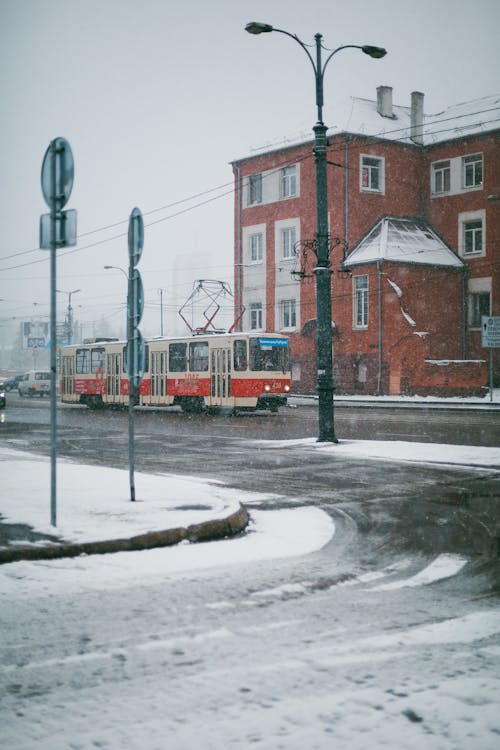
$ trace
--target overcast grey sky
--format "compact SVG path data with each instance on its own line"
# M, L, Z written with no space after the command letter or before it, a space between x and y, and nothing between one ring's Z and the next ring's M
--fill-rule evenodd
M146 226L144 251L140 264L146 294L145 335L159 334L159 288L165 289L163 297L167 334L172 331L177 308L189 294L195 278L225 279L232 285L233 205L231 160L247 155L254 148L310 132L315 120L314 81L311 66L297 44L280 34L247 35L243 26L255 19L292 32L311 44L317 31L323 34L326 47L369 43L386 47L389 55L377 62L354 50L342 51L329 66L325 81L325 122L329 125L343 122L351 96L374 99L377 85L393 85L395 104L408 106L412 90L425 92L425 113L436 113L450 105L500 91L498 54L499 0L349 0L252 0L184 0L0 0L0 134L1 163L0 340L11 334L5 319L16 322L49 312L49 252L37 249L39 216L47 210L40 189L40 167L48 143L58 135L69 139L75 159L75 185L67 208L77 208L79 241L76 249L58 251L57 288L82 291L73 297L76 318L86 323L85 335L92 335L92 323L104 315L115 328L124 326L125 277L118 271L103 271L103 265L128 266L126 227L134 205L143 211ZM68 295L59 295L59 319L63 318Z

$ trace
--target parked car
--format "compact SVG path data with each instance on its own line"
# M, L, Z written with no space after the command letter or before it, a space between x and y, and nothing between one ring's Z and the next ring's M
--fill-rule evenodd
M17 390L19 381L24 376L22 375L15 375L13 376L7 377L4 382L4 386L6 391Z
M20 397L28 396L32 397L37 396L41 397L50 395L50 372L46 371L33 370L24 374L19 381L18 386L18 392Z

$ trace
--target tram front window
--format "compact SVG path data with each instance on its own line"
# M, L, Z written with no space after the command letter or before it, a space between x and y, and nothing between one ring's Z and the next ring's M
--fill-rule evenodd
M259 339L252 339L250 342L250 369L253 371L280 371L285 372L288 368L288 345L272 345L262 344Z

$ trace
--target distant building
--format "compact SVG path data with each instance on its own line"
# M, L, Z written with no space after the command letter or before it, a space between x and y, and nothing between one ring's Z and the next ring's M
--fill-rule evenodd
M331 248L334 375L337 392L377 394L482 394L488 381L489 351L481 348L481 315L500 315L500 94L454 106L432 117L423 114L423 93L412 92L410 107L393 106L391 86L379 86L376 101L354 99L349 122L344 129L328 131L328 196ZM234 161L235 191L235 298L237 314L243 310L240 327L245 330L281 331L289 334L293 366L293 387L296 392L314 392L316 383L315 214L315 170L312 138ZM500 386L500 351L494 350L494 383Z

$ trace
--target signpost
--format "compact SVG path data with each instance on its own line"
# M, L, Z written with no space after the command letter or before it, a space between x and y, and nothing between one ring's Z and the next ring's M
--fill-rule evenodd
M140 273L136 266L140 260L142 254L144 239L144 226L142 214L138 208L134 208L129 218L128 237L129 264L128 281L127 332L126 360L129 385L129 405L128 409L129 421L129 471L130 497L131 501L135 501L134 457L134 407L139 395L139 388L144 372L145 348L143 338L138 326L142 318L144 303L143 285Z
M500 348L500 316L482 316L481 321L482 343L482 347L490 349L489 377L490 383L490 401L493 401L493 348Z
M62 211L72 192L74 173L74 162L71 147L66 139L59 137L51 141L44 156L41 173L41 185L43 196L51 212L40 217L40 248L50 250L50 369L51 373L50 394L51 450L51 525L57 526L57 504L56 469L57 447L57 345L56 296L56 249L76 244L76 210Z

